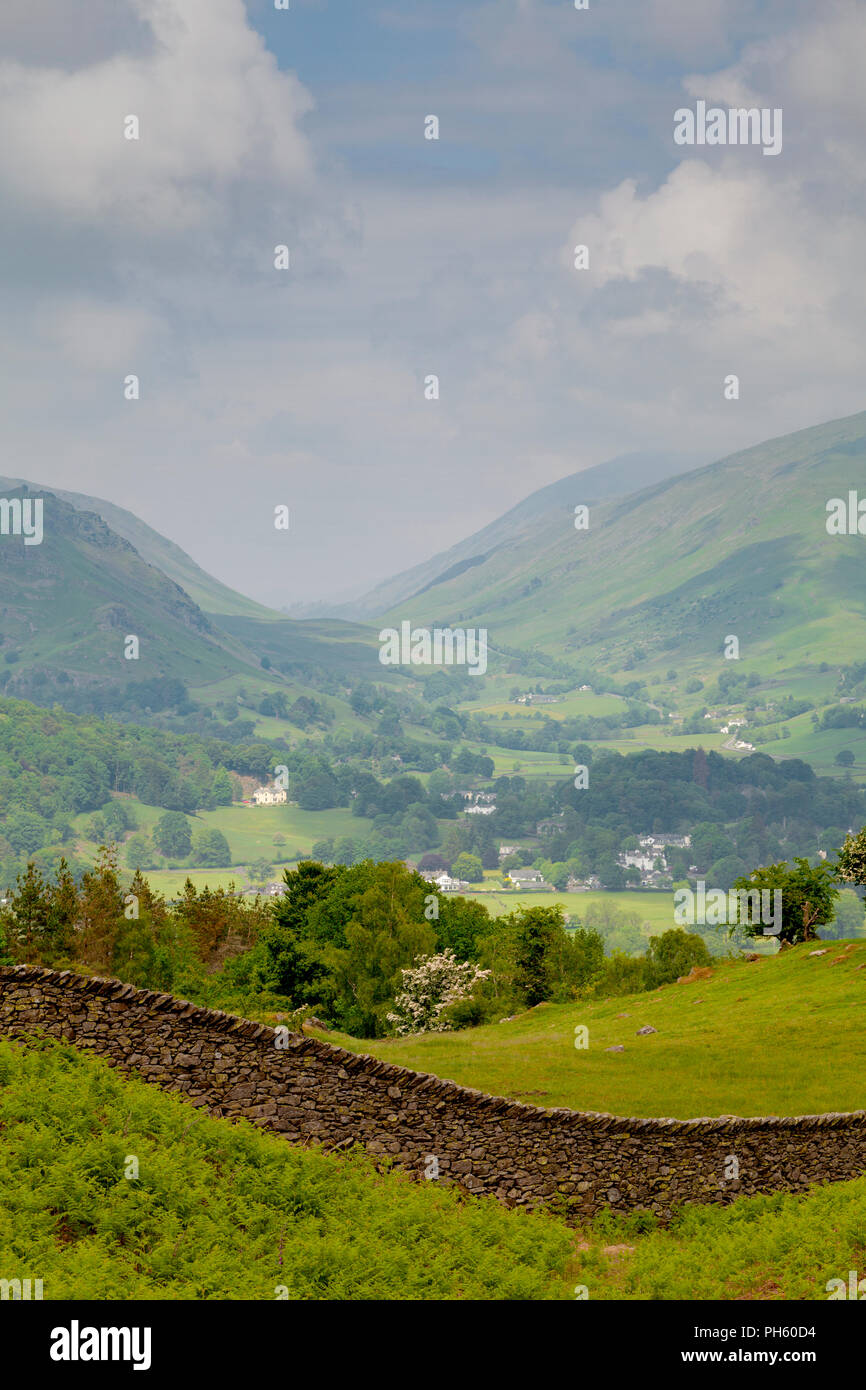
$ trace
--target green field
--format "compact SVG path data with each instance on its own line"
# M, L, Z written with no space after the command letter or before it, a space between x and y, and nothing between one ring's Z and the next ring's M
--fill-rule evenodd
M600 1218L579 1238L579 1271L576 1281L585 1286L589 1300L827 1300L829 1280L842 1279L847 1287L849 1270L863 1271L866 1261L866 1176L854 1181L814 1188L805 1197L782 1194L739 1199L727 1207L689 1205L667 1228L641 1233L644 1217Z
M41 1277L45 1300L272 1300L279 1297L304 1300L564 1299L571 1297L574 1235L553 1216L507 1210L491 1199L466 1201L454 1187L410 1181L400 1173L377 1174L366 1155L327 1156L261 1132L250 1124L213 1120L177 1098L136 1080L126 1081L99 1060L64 1045L29 1051L0 1039L0 1267L4 1278ZM125 1176L129 1154L138 1159L138 1178Z
M370 833L371 821L354 815L346 808L336 808L323 811L305 811L292 804L277 806L247 806L236 803L210 811L199 811L189 816L193 836L201 828L216 828L224 834L232 851L232 864L244 864L258 857L275 857L278 852L289 858L294 857L296 849L308 855L313 843L321 839L345 837L360 838ZM146 805L131 796L122 800L135 817L139 829L150 833L156 823L165 813L162 808ZM79 832L93 813L83 813L72 820ZM282 848L273 845L273 837L278 834L285 836L287 844ZM88 842L83 842L81 850L86 850Z
M514 910L539 906L560 906L573 923L579 922L590 904L607 904L619 910L637 914L646 935L674 928L672 893L651 892L636 890L619 892L524 892L468 891L460 895L482 902L494 918Z
M560 1005L542 1004L510 1021L459 1032L362 1042L331 1033L326 1038L358 1051L492 1093L545 1105L639 1116L793 1115L866 1108L866 1040L861 1029L866 997L866 946L858 942L805 944L755 961L714 961L712 978L685 985L671 984L652 993ZM574 1028L581 1024L589 1027L589 1049L574 1048ZM649 1022L658 1033L637 1038L637 1029ZM620 1043L626 1048L621 1055L604 1050ZM829 953L816 957L809 952L830 945Z

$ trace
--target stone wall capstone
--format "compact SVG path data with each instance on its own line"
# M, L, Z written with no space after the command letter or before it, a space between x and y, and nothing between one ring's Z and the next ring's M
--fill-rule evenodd
M649 1209L666 1221L677 1205L693 1202L726 1203L743 1194L804 1190L813 1183L851 1179L866 1171L866 1111L790 1118L641 1119L534 1106L499 1098L337 1047L303 1034L293 1034L117 981L28 966L0 967L0 1033L16 1038L42 1033L90 1050L124 1072L165 1088L218 1117L243 1118L296 1142L315 1142L330 1151L358 1144L379 1158L387 1158L422 1180L430 1171L476 1195L491 1195L509 1206L553 1204L577 1223L608 1207L618 1210Z

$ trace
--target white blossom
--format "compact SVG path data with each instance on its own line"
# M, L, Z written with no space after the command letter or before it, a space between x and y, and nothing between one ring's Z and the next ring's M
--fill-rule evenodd
M447 949L438 955L417 957L413 966L402 969L402 991L395 997L394 1010L387 1015L387 1020L394 1028L395 1033L402 1036L427 1032L451 1031L452 1023L441 1016L446 1007L470 995L476 983L487 978L492 972L481 968L470 962L458 962L452 950Z

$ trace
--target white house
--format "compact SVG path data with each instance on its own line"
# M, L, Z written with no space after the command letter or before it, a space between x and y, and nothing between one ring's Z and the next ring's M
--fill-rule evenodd
M423 875L430 883L436 885L442 892L452 892L467 888L470 886L467 882L453 878L446 872L441 872L433 875L427 874Z
M652 871L655 861L655 857L634 852L626 852L619 858L624 867L634 867L645 873Z
M268 805L285 804L288 799L288 794L287 789L279 787L262 786L256 789L253 794L253 798L256 805Z
M520 888L543 887L550 887L546 883L541 872L534 869L516 869L509 872L508 877L513 885Z

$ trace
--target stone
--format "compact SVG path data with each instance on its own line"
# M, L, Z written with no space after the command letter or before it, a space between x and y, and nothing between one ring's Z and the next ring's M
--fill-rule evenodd
M650 1025L646 1025L636 1031L636 1036L642 1036L657 1033L657 1029Z
M671 1212L689 1201L727 1203L739 1195L807 1189L812 1184L847 1180L866 1171L866 1113L794 1118L655 1120L538 1107L531 1102L538 1092L524 1092L521 1101L491 1096L334 1047L322 1039L297 1034L287 1051L273 1049L273 1031L253 1022L115 982L27 966L0 967L0 1035L19 1036L38 1030L85 1048L122 1070L180 1095L196 1121L198 1112L250 1121L290 1142L332 1150L356 1145L366 1148L377 1163L392 1160L421 1182L429 1156L437 1158L443 1181L458 1179L468 1194L492 1196L506 1204L533 1208L557 1198L573 1206L575 1225L609 1207L650 1210L668 1222ZM725 1157L732 1152L743 1154L740 1180L716 1185ZM646 1024L639 1036L658 1031ZM619 1043L604 1051L626 1051Z

